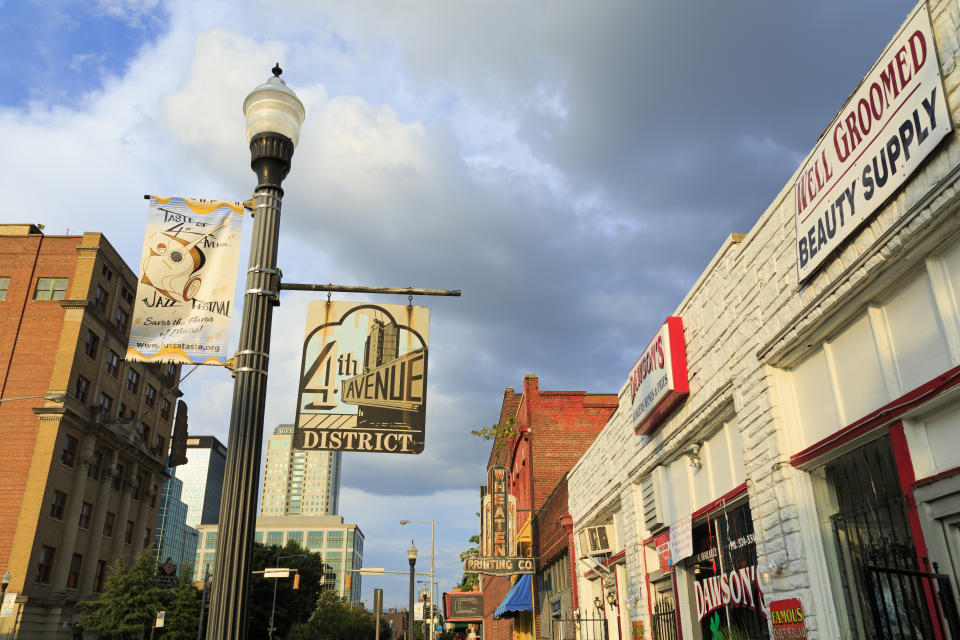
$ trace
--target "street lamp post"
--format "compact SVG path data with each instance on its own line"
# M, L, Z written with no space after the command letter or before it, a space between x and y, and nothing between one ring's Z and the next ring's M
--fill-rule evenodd
M207 637L211 640L244 640L247 636L247 603L249 592L266 389L273 306L277 305L280 275L277 266L278 231L283 191L280 186L288 171L305 112L302 103L280 78L282 71L278 65L273 68L274 75L247 96L243 105L251 154L251 167L259 179L255 192L254 221L239 342L234 373L236 377L233 397L225 474L220 509L219 534Z
M430 602L431 622L429 626L430 632L430 640L433 640L435 636L435 626L433 623L434 601L435 594L434 591L434 539L434 530L435 520L428 521L406 520L401 520L399 524L404 525L411 523L431 524L431 553L430 576L430 584L429 588L430 594Z
M415 567L417 555L417 549L411 540L411 545L407 551L408 558L410 569L410 575L408 621L408 640L414 640L414 600L415 578Z
M279 578L274 578L274 582L273 599L268 633L268 637L272 640L275 628L274 629L275 606L276 602L277 586ZM284 556L280 556L278 550L278 555L275 567L279 567L280 560L288 558L299 557L305 557L309 554L296 554Z
M5 571L5 572L0 580L0 606L2 606L6 591L8 586L12 579L12 576L9 571Z

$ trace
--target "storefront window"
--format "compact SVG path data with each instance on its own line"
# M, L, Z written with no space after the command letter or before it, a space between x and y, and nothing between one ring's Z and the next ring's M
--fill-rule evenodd
M734 637L754 640L769 638L763 594L757 569L757 554L752 519L748 503L711 513L704 522L696 524L693 529L693 555L687 566L692 569L697 619L700 631L699 638Z

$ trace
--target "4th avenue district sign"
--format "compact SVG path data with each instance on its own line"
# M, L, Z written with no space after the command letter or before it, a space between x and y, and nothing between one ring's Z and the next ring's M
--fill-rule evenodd
M429 309L420 306L319 301L309 304L303 352L293 448L300 450L356 451L415 454L423 452L424 445L427 376Z

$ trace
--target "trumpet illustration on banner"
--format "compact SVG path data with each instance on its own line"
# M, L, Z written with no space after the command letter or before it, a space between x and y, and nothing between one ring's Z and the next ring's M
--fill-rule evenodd
M152 287L165 297L178 302L187 302L193 299L199 291L202 283L200 271L206 262L205 254L197 245L230 222L229 216L218 226L192 240L187 240L169 233L159 233L157 239L150 244L148 256L144 259L141 270L141 282Z

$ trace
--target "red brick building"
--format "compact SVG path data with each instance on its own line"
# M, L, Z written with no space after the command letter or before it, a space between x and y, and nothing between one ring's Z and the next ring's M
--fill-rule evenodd
M3 472L0 477L0 569L11 574L0 621L0 632L23 638L71 638L77 600L95 598L102 587L107 568L121 556L136 554L152 543L157 514L158 490L165 477L165 461L178 391L179 366L124 362L136 288L136 276L99 232L77 236L47 236L37 224L0 225L0 449L3 453Z
M617 394L589 394L584 391L540 391L538 377L529 373L524 379L523 393L516 393L511 387L505 390L498 425L512 427L512 434L495 440L486 468L500 464L510 469L510 491L517 501L518 555L536 557L538 570L535 586L541 583L540 568L551 566L542 562L555 562L566 552L562 549L566 535L560 524L561 517L566 514L566 488L557 486L604 426L618 406ZM493 614L512 584L508 578L481 576L481 589L484 594L484 640L510 640L514 632L531 637L532 617L529 613L512 619L494 620ZM535 598L534 611L540 611L541 603ZM537 620L537 636L541 622Z

